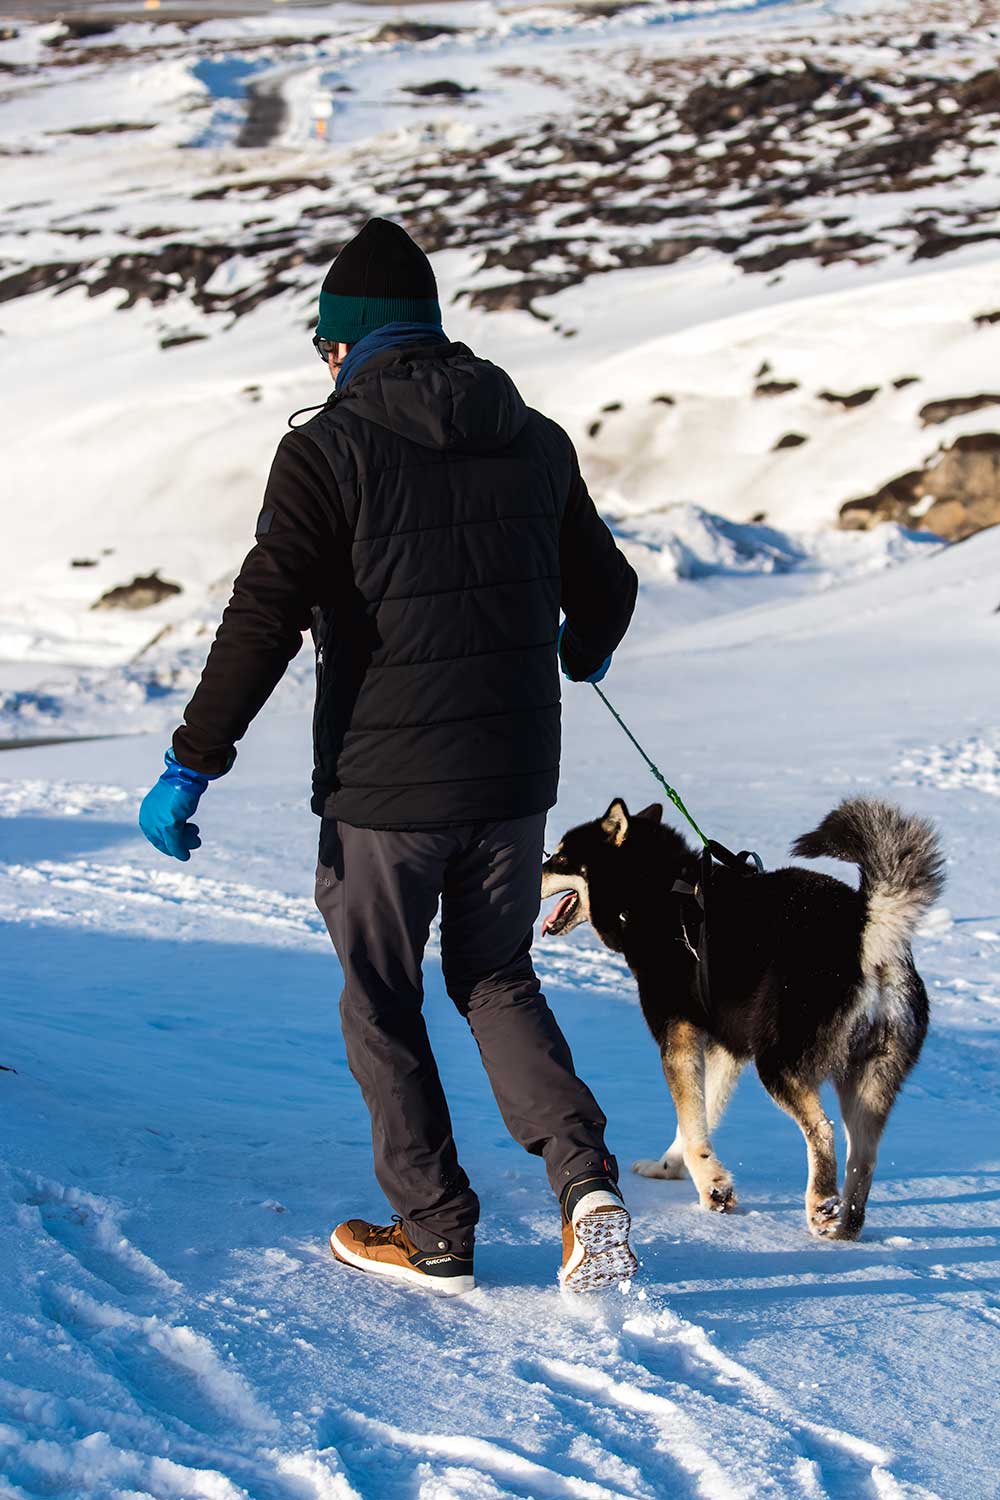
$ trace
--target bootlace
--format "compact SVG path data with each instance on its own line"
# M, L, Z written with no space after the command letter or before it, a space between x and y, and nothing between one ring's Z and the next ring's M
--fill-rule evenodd
M402 1222L402 1216L394 1214L391 1223L386 1226L373 1226L368 1236L368 1243L373 1246L387 1245L396 1242L401 1244Z

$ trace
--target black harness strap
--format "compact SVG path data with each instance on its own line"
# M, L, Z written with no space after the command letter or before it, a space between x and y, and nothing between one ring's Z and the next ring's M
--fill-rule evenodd
M763 873L763 863L756 851L742 850L736 854L714 840L708 840L685 874L673 883L672 892L688 898L688 910L681 913L681 936L678 940L683 941L696 960L695 981L699 1000L706 1014L711 1014L711 999L709 957L709 944L712 878L716 863L744 877ZM695 938L693 943L688 928L694 928Z

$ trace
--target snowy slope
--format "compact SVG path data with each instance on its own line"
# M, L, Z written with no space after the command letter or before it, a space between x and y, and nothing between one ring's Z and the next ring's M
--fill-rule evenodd
M1000 1062L1000 898L995 859L1000 733L983 682L995 672L1000 534L988 534L883 574L786 598L775 580L756 582L761 603L688 626L671 625L671 601L695 582L649 587L607 689L712 831L777 863L789 841L849 789L883 791L939 819L949 854L949 889L917 943L935 1014L925 1054L889 1126L865 1235L856 1245L815 1243L803 1225L800 1136L747 1076L717 1140L740 1185L742 1212L725 1221L698 1211L689 1184L628 1179L642 1274L624 1294L569 1303L555 1288L558 1224L540 1169L507 1139L466 1032L446 1000L436 960L428 962L428 1012L465 1161L484 1198L477 1292L449 1305L360 1280L330 1260L323 1235L338 1216L385 1211L370 1176L367 1120L344 1059L336 1018L338 971L309 899L316 824L304 807L309 716L301 690L290 681L250 732L237 768L203 803L204 847L184 870L158 859L134 831L134 801L158 761L157 736L8 753L0 767L0 951L6 979L1 1087L5 1096L0 1304L7 1338L0 1393L0 1494L98 1500L342 1500L400 1494L431 1500L796 1497L986 1500L997 1492L987 1454L998 1415L994 1371L1000 1347L997 1069ZM603 1102L622 1164L664 1148L674 1127L656 1056L619 963L576 938L537 946L538 964L582 1070ZM592 693L567 690L564 786L551 834L622 793L639 806L655 788Z
M493 6L458 0L404 15L384 5L283 6L207 19L169 6L91 35L16 6L15 35L0 41L0 367L5 373L4 504L13 545L0 550L0 663L18 663L17 685L39 686L38 663L122 669L165 637L177 649L214 613L247 545L267 465L290 410L324 399L329 385L307 342L318 283L333 254L369 213L397 216L433 254L449 332L508 366L525 393L570 429L597 497L622 524L678 503L799 534L834 524L841 506L920 466L962 434L994 431L1000 404L925 424L928 403L992 395L1000 341L997 300L1000 22L994 5L952 0L768 3L758 0L653 0L652 4ZM143 612L91 610L101 594L154 570L184 591Z

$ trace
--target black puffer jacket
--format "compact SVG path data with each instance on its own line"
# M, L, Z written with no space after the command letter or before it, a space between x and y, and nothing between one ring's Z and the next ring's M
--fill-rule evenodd
M459 343L393 349L372 357L315 418L282 439L271 471L254 547L244 563L200 682L173 743L178 761L196 770L216 774L232 763L233 747L276 684L310 624L318 647L313 810L358 826L402 828L516 817L547 809L556 798L560 744L559 673L555 646L561 605L568 619L563 658L576 677L586 676L618 645L632 615L638 582L586 493L571 440L557 424L524 404L508 374Z

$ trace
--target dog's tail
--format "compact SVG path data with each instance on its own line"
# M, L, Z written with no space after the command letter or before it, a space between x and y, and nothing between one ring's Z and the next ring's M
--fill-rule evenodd
M807 858L826 856L856 863L861 869L861 890L868 903L862 940L862 967L867 977L874 977L905 959L913 932L921 918L940 896L944 886L944 856L937 833L931 823L919 817L905 815L894 805L877 799L857 797L845 800L814 830L798 838L792 847L793 854Z

